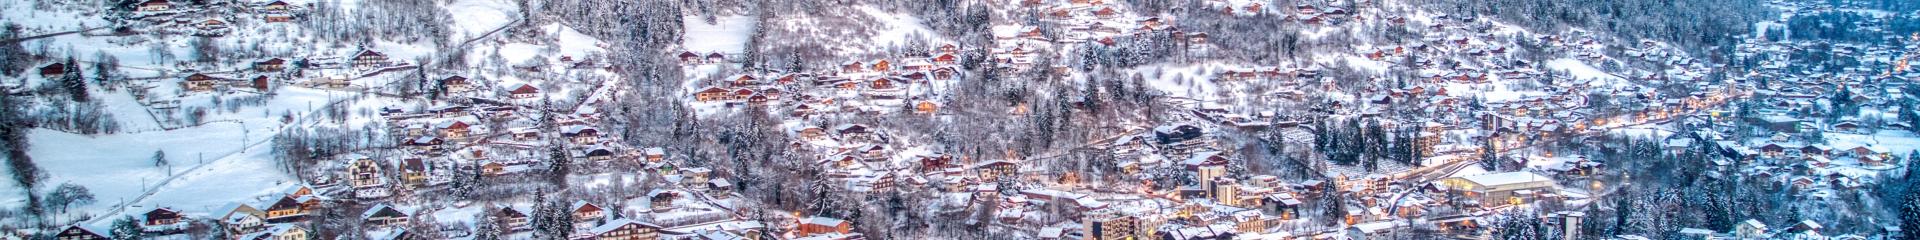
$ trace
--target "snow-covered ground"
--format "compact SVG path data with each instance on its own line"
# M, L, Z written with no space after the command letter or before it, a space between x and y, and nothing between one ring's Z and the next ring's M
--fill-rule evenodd
M726 53L739 53L743 51L755 26L755 19L750 16L729 16L717 17L715 24L709 24L696 15L689 15L684 17L685 29L683 38L683 47L688 51L703 53L717 52Z

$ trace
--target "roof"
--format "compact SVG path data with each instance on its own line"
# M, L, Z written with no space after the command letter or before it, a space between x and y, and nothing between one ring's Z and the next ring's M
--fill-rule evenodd
M660 228L660 226L649 223L636 221L629 219L623 218L610 221L597 227L590 229L590 233L598 235L613 231L627 225L637 224L643 226L653 228Z
M1537 181L1551 181L1550 178L1526 171L1511 172L1487 174L1459 177L1462 179L1483 186L1491 186L1515 184Z
M809 217L800 221L805 224L827 226L835 226L846 223L845 221L840 219L827 217L816 216L812 217Z
M383 203L370 208L364 213L361 218L364 221L373 217L385 215L390 216L396 214L402 217L410 215L404 211L403 211Z

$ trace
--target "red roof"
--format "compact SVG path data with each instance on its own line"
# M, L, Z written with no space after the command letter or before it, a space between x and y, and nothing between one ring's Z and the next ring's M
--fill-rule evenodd
M54 63L41 68L40 69L40 74L45 75L58 75L66 73L66 65L62 63Z
M538 93L539 89L533 86L525 84L522 84L517 87L511 90L510 93L515 94L531 94Z

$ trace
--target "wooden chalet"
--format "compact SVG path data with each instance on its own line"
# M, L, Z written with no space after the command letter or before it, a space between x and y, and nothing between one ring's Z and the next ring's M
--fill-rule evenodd
M44 78L49 79L53 79L63 77L67 72L67 66L63 63L54 63L42 67L38 69L40 74Z
M386 55L372 50L363 50L360 52L355 54L351 61L354 68L363 69L368 69L383 66L387 64L389 59Z

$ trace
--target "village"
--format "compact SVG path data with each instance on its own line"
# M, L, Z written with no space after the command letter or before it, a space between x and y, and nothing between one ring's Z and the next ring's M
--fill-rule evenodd
M238 123L241 146L214 163L250 162L287 173L283 180L246 184L189 204L147 200L180 179L220 182L194 167L140 181L131 198L105 195L89 211L46 218L58 228L41 232L6 224L0 239L320 239L794 239L1505 239L1512 224L1527 224L1560 239L1585 239L1615 216L1595 216L1597 208L1619 209L1649 173L1626 170L1664 167L1795 201L1792 221L1747 215L1724 226L1673 226L1667 239L1876 239L1904 234L1893 219L1800 218L1801 206L1846 205L1898 178L1920 151L1920 111L1913 110L1920 74L1907 63L1920 48L1920 34L1878 30L1881 41L1829 43L1759 33L1731 47L1732 56L1695 56L1678 44L1652 40L1627 41L1586 30L1532 31L1488 18L1330 1L1195 1L1206 9L1164 13L1118 0L996 0L986 42L935 37L921 45L838 59L814 59L811 68L755 66L748 52L682 46L724 38L691 33L647 57L670 60L665 67L630 66L610 55L623 51L564 22L523 26L518 18L484 29L465 29L447 44L427 46L382 42L312 47L264 40L272 49L219 60L122 63L118 81L95 81L130 97L134 114L153 123L126 127L136 134ZM136 35L171 36L145 44L210 41L271 32L304 31L326 5L287 2L146 0L135 3L126 24L42 35L54 39ZM1414 39L1355 43L1345 51L1248 62L1232 43L1178 23L1196 11L1227 19L1274 18L1312 34L1384 26L1411 29ZM108 78L100 57L76 62L71 51L63 57L38 56L28 77L5 83L11 95L79 76ZM1063 115L1089 127L1040 150L1011 147L1035 130L1004 126L936 126L987 118L1022 124ZM1031 82L1062 103L1017 100L1005 105L958 101L979 81ZM1102 86L1057 90L1125 78L1148 94L1122 111L1078 95L1119 94ZM1783 29L1796 17L1844 11L1822 3L1771 1L1768 6L1791 14L1769 23ZM1110 53L1162 50L1168 63L1111 65ZM444 70L437 51L460 49L487 69ZM676 74L663 94L632 87L661 80L628 77L633 68ZM1668 165L1620 161L1625 155L1701 161ZM635 115L684 121L667 126L635 126ZM1876 27L1897 19L1881 15L1858 24ZM956 144L954 135L1005 143ZM1603 239L1652 239L1661 237L1614 233ZM1658 144L1648 153L1637 153L1640 141ZM725 26L732 20L707 20L703 26Z

